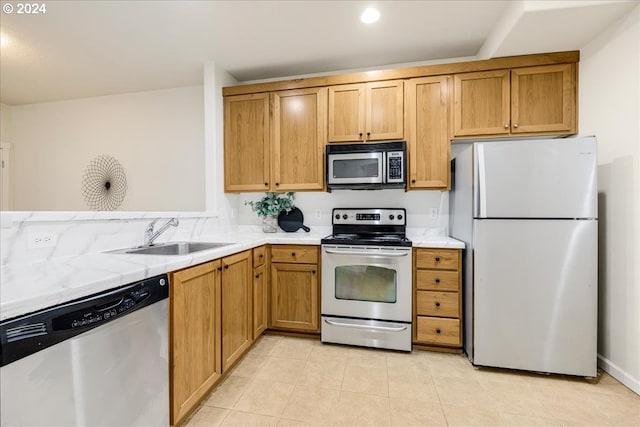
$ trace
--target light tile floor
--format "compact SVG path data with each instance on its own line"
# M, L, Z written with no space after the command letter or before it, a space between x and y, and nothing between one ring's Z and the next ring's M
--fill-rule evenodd
M596 381L589 382L582 378L536 374L484 368L474 368L464 356L420 351L406 353L324 344L317 340L266 335L260 339L231 373L208 397L187 423L187 427L218 426L403 426L616 426L640 427L640 397L605 373L601 373Z

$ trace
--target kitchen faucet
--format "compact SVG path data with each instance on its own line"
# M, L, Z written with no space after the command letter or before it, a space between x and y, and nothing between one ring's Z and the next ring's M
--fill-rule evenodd
M146 227L144 237L144 245L152 245L154 240L158 238L162 233L172 226L177 227L180 222L175 218L170 219L156 231L154 233L154 226L156 222L160 220L160 218L156 218Z

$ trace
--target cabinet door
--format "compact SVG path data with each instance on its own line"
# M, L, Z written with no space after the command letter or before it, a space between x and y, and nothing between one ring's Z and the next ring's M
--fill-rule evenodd
M366 115L365 119L366 125L365 140L381 140L402 139L404 134L403 89L403 81L398 80L394 81L385 81L366 83L366 105L365 109Z
M221 301L222 305L222 369L225 373L243 354L251 345L253 337L252 314L252 283L251 251L249 250L222 259Z
M253 289L253 340L257 339L267 328L267 315L268 311L267 288L267 279L265 276L266 272L264 263L258 267L254 268Z
M451 107L450 96L451 76L439 76L407 80L405 84L405 90L406 134L409 151L409 189L430 188L444 189L449 187L450 165L450 127Z
M220 377L222 372L220 355L221 339L220 261L217 260L171 274L170 295L170 354L171 424L174 425L181 421L210 389Z
M328 87L328 142L359 141L364 140L365 124L365 84L352 84Z
M273 181L272 191L289 191L322 190L324 186L324 147L326 140L327 116L327 88L313 88L276 92L271 94L273 116L271 140L273 148Z
M555 65L515 69L511 71L511 97L512 133L546 132L559 133L576 133L576 109L575 64L561 64Z
M510 129L510 70L497 70L496 71L478 72L458 74L454 76L454 136L491 135L508 134Z
M319 332L319 321L318 274L317 265L311 264L297 264L271 263L271 320L273 328L280 328L305 331Z
M260 93L258 94L230 96L224 98L224 154L225 192L260 191L269 190L269 162L270 158L269 141L269 93Z

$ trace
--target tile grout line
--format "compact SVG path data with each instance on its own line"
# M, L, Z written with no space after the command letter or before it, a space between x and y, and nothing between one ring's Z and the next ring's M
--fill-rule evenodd
M440 397L440 393L437 386L433 376L432 373L430 364L427 358L426 354L422 356L425 358L425 359L431 380L433 384L441 411L447 427L449 427L450 426L448 418L443 406L442 401Z

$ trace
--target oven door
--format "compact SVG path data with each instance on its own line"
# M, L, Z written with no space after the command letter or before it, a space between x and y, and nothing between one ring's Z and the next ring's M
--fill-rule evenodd
M323 316L340 316L367 319L411 322L412 309L411 290L411 248L401 247L379 247L332 245L322 245L322 300L321 311Z
M382 184L385 176L384 157L383 152L370 152L366 153L353 153L331 154L327 156L328 185L337 184Z

